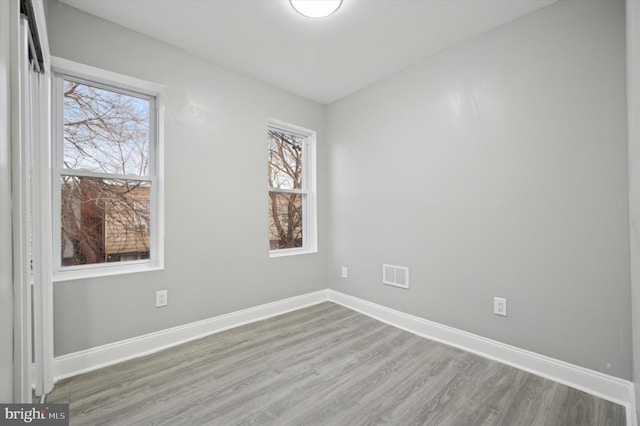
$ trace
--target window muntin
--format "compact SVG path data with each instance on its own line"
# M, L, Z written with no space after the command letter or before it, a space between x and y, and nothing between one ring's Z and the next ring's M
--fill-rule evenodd
M315 134L310 131L303 131L282 125L277 126L269 125L267 129L267 166L269 237L269 246L271 255L294 254L304 252L316 252L315 229L314 184L314 163L312 143L315 139Z
M161 229L162 225L160 171L161 152L159 102L161 86L63 60L58 60L66 66L54 73L54 231L54 278L69 279L162 268Z

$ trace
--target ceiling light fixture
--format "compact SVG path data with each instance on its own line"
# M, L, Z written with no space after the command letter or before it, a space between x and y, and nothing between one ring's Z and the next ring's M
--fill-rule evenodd
M342 0L289 0L292 7L299 13L304 16L312 18L320 18L328 16L338 10L342 3Z

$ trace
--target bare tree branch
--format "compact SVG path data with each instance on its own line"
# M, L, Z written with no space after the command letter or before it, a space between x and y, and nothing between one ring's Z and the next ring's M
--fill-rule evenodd
M268 183L270 188L279 189L302 189L302 143L296 136L274 130L269 128L268 133L269 142L268 161ZM270 192L270 218L271 248L290 248L302 246L302 195L274 191Z
M62 176L61 212L63 257L73 265L97 263L118 260L124 255L149 256L150 193L149 182L142 180L106 179L73 176L72 170L84 170L115 175L146 175L149 162L149 120L148 102L134 97L72 81L64 81L64 129L63 166L70 170L70 174Z

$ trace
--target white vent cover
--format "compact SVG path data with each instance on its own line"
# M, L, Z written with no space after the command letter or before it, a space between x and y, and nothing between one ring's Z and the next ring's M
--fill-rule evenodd
M407 289L409 288L409 271L408 267L397 266L393 265L383 264L383 283L389 285Z

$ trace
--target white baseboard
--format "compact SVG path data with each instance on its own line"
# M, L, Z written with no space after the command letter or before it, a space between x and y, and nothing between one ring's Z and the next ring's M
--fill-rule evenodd
M53 364L55 381L141 356L232 328L327 301L331 301L417 335L447 344L569 386L621 405L626 408L628 426L637 426L634 386L631 382L581 367L437 323L333 290L326 289L242 310L200 321L65 355L55 358Z
M628 426L636 426L634 387L631 382L522 349L408 314L333 290L328 289L328 299L333 302L417 335L456 347L566 385L621 405L626 408Z
M328 300L327 290L319 291L289 298L183 325L120 341L65 355L54 358L53 367L55 381L72 376L145 355L229 329L323 302Z

